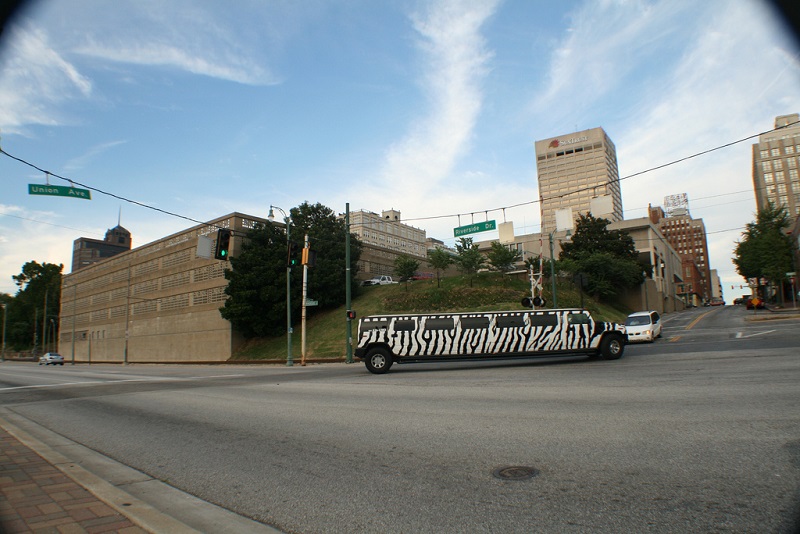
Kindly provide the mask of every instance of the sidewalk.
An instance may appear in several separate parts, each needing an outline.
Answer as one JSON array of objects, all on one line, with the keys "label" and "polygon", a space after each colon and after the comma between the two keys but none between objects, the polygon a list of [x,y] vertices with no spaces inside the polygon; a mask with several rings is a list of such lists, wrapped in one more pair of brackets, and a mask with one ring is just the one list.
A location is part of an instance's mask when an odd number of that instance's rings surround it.
[{"label": "sidewalk", "polygon": [[149,532],[137,526],[129,519],[116,511],[0,427],[0,532],[7,533],[48,532],[69,534],[115,532],[125,534],[145,534]]},{"label": "sidewalk", "polygon": [[0,533],[72,534],[117,532],[127,534],[197,534],[203,532],[235,532],[239,534],[280,534],[278,530],[193,496],[55,433],[20,415],[0,407]]}]

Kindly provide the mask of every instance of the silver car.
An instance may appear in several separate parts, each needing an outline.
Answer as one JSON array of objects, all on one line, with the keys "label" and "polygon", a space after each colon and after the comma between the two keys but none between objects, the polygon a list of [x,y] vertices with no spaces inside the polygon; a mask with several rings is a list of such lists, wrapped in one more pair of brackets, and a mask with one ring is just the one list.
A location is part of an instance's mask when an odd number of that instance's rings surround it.
[{"label": "silver car", "polygon": [[50,352],[43,355],[39,360],[39,365],[64,365],[64,358],[59,354],[54,352]]}]

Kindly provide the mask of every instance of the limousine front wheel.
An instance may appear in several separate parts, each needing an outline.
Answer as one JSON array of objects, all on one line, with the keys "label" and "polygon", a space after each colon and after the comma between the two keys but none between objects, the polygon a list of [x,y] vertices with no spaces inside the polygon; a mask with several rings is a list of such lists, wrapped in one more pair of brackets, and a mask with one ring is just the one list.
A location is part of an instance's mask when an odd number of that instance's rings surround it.
[{"label": "limousine front wheel", "polygon": [[613,360],[618,359],[622,356],[624,349],[624,342],[621,336],[613,335],[604,336],[600,346],[600,352],[603,358],[607,360]]},{"label": "limousine front wheel", "polygon": [[383,374],[388,372],[393,362],[391,355],[386,349],[380,348],[374,348],[369,350],[365,357],[365,365],[370,372],[376,374]]}]

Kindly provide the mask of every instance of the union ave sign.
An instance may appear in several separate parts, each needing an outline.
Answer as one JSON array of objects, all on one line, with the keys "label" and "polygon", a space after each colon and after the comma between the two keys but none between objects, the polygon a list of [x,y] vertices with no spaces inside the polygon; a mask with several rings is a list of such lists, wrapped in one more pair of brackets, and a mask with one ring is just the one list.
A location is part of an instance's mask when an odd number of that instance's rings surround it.
[{"label": "union ave sign", "polygon": [[495,219],[490,221],[487,221],[464,226],[454,228],[454,237],[458,237],[464,235],[481,232],[488,231],[496,229],[496,223]]},{"label": "union ave sign", "polygon": [[91,194],[89,190],[63,186],[47,185],[29,184],[29,195],[39,195],[60,196],[84,199],[91,200]]}]

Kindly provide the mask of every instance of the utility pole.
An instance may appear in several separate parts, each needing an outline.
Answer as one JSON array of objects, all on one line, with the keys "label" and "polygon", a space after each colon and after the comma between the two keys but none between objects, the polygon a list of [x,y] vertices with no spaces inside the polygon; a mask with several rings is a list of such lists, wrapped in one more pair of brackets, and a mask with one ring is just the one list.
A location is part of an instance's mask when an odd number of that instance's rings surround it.
[{"label": "utility pole", "polygon": [[346,283],[346,308],[348,312],[346,322],[346,363],[353,363],[352,330],[352,320],[350,316],[351,304],[351,275],[350,242],[350,216],[349,203],[346,203],[345,222],[345,233],[346,255],[345,261]]},{"label": "utility pole", "polygon": [[[308,266],[307,262],[303,262],[302,294],[301,321],[301,366],[305,366],[306,348],[306,332],[307,300],[308,272]],[[308,234],[305,234],[304,239],[304,249],[306,249],[306,254],[308,254],[307,250],[310,246]]]}]

